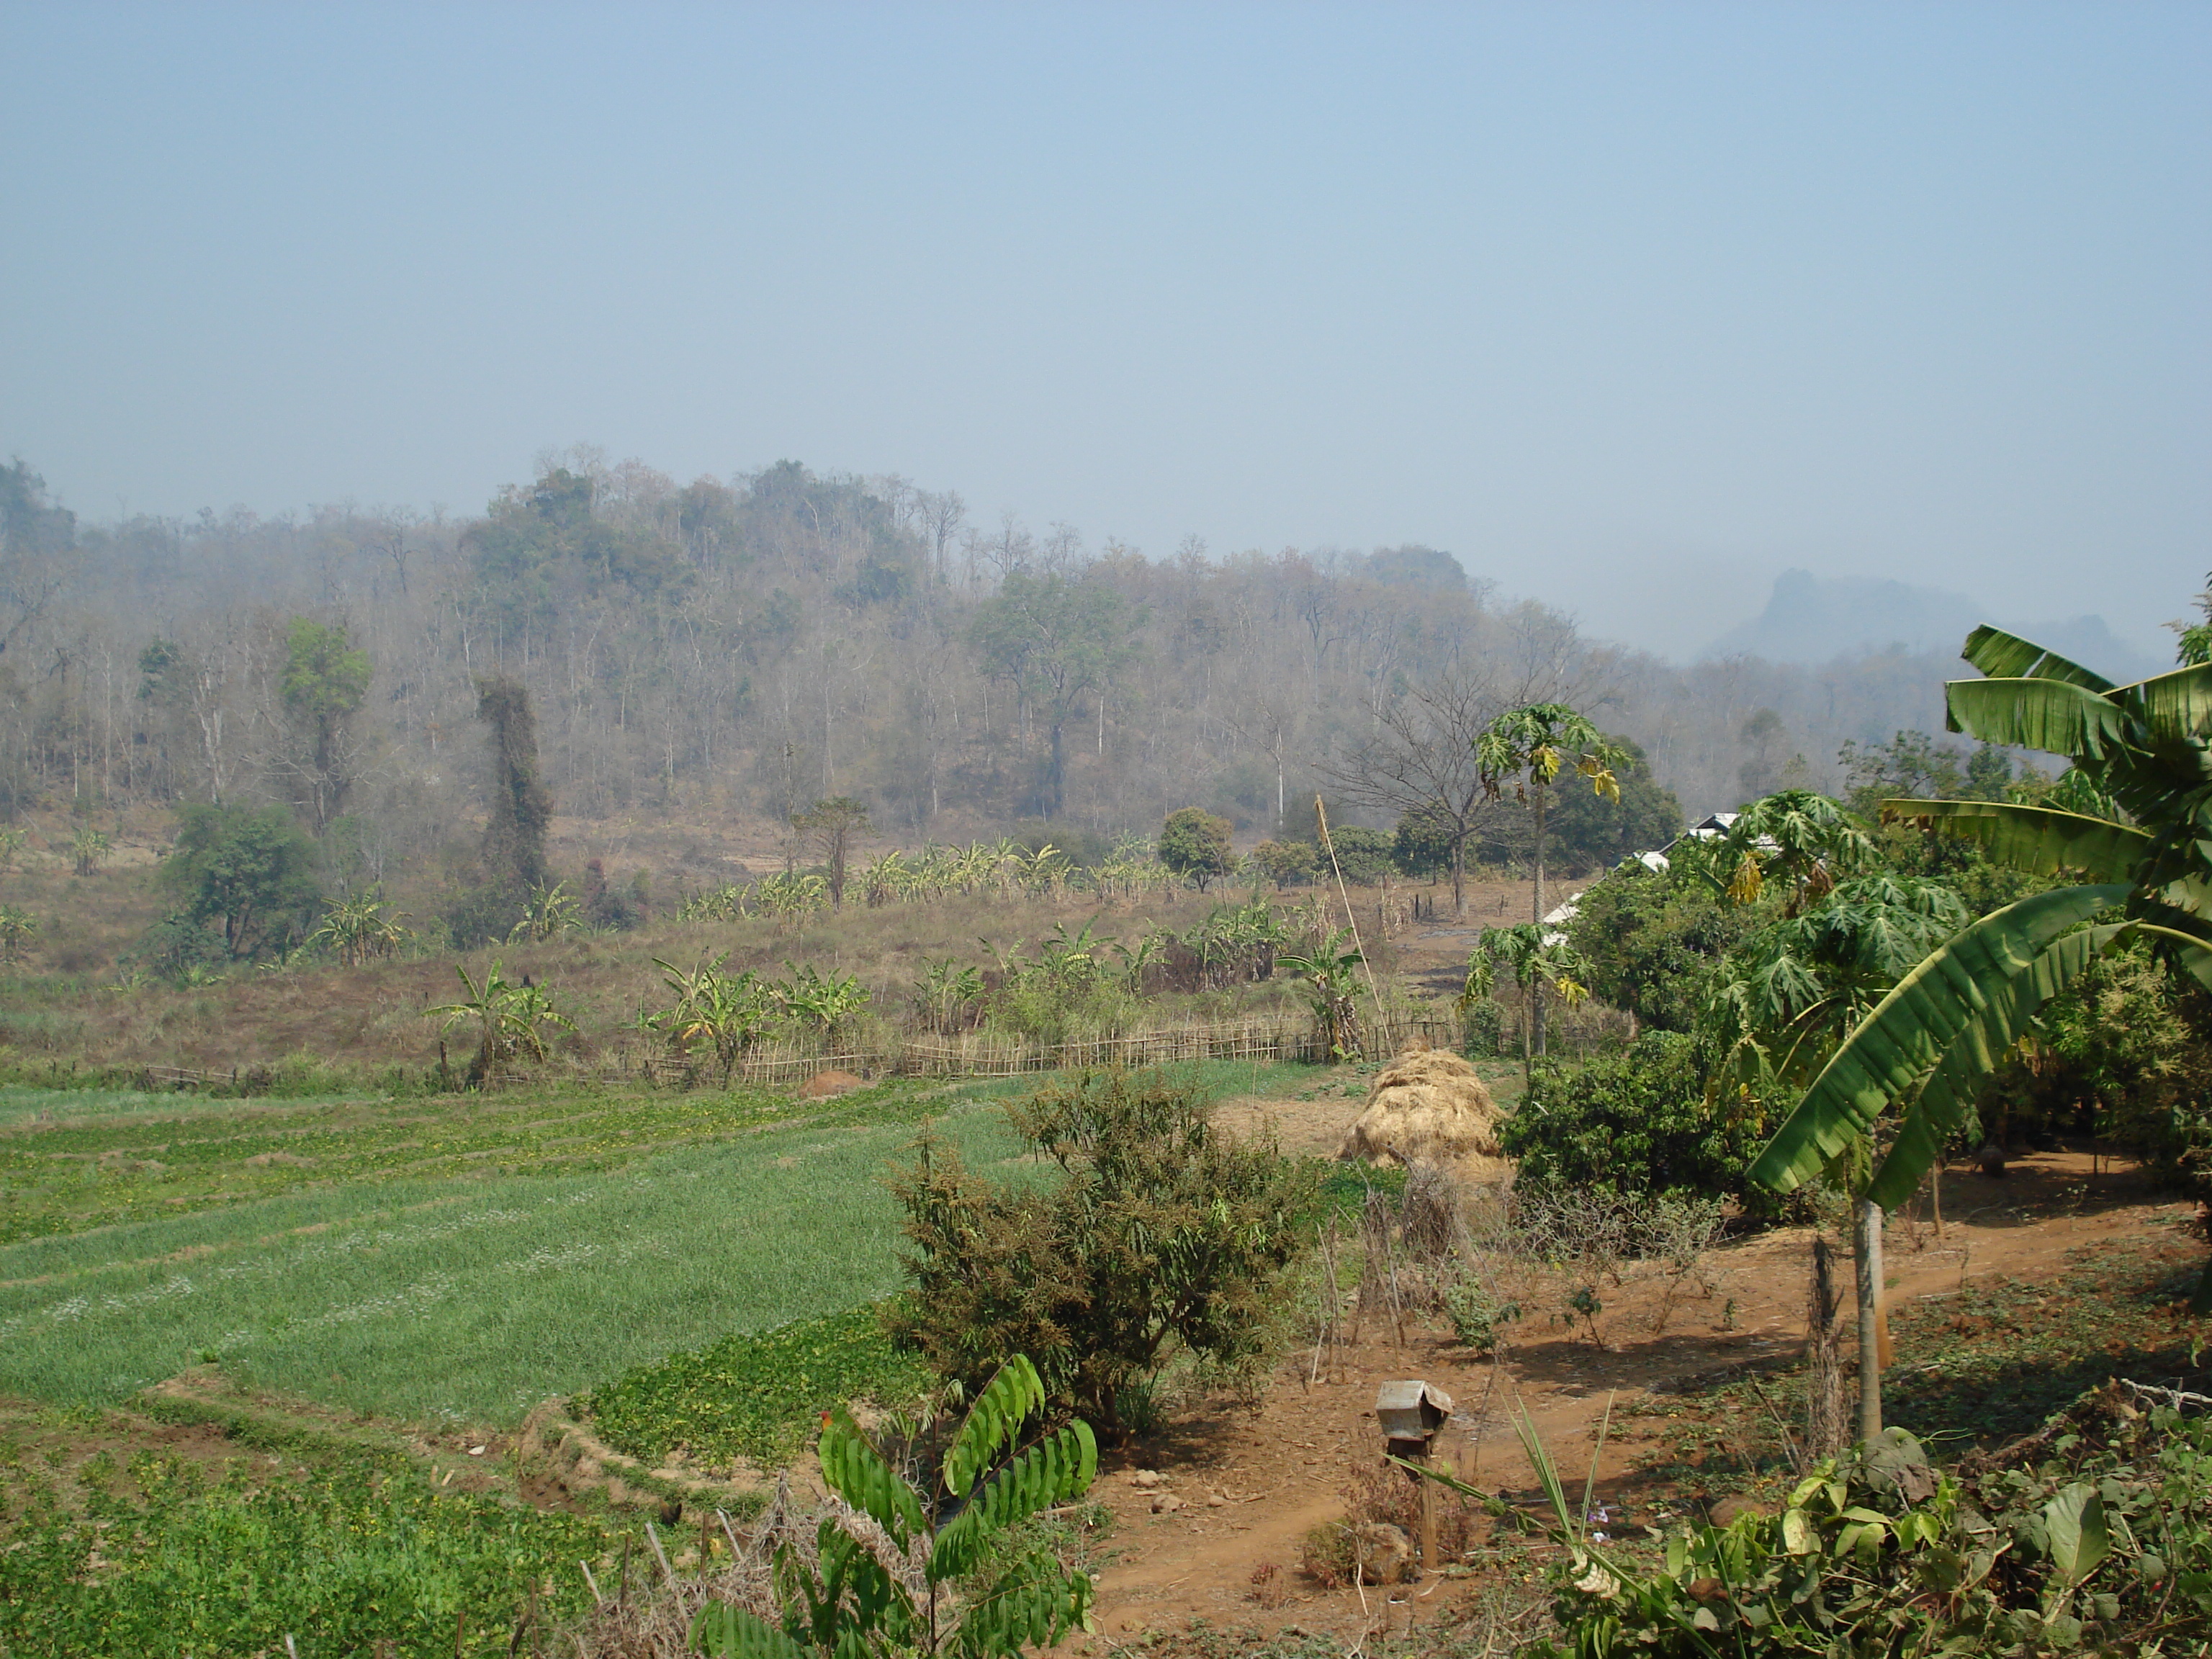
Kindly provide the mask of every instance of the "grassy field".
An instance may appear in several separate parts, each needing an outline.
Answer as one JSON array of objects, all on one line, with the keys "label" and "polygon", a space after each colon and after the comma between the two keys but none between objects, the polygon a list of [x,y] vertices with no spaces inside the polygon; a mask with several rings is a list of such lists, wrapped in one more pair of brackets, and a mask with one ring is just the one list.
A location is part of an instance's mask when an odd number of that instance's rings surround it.
[{"label": "grassy field", "polygon": [[[10,1091],[0,1098],[0,1187],[18,1237],[0,1249],[0,1392],[53,1403],[110,1404],[195,1365],[214,1364],[234,1383],[401,1420],[512,1423],[538,1401],[579,1392],[674,1352],[697,1349],[732,1334],[854,1308],[897,1287],[898,1214],[882,1179],[927,1120],[973,1164],[990,1164],[1012,1150],[994,1103],[1024,1084],[891,1085],[801,1112],[788,1098],[765,1094],[264,1103]],[[1249,1087],[1252,1066],[1189,1067],[1200,1080]]]}]

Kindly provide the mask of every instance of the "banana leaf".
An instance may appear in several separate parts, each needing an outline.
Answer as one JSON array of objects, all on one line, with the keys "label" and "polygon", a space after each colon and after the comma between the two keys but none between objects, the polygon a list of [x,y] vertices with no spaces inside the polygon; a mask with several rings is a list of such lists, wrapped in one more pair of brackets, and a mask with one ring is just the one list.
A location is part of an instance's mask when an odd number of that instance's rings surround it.
[{"label": "banana leaf", "polygon": [[1817,1174],[1872,1125],[1883,1109],[1930,1074],[1955,1042],[2057,937],[2094,914],[2124,902],[2130,889],[2122,883],[2052,890],[1984,916],[1938,948],[1894,987],[1844,1042],[1751,1167],[1752,1179],[1784,1193]]},{"label": "banana leaf", "polygon": [[2047,808],[1975,800],[1895,799],[1881,803],[1883,823],[1911,820],[1948,838],[1976,842],[2000,863],[2035,874],[2051,875],[2063,870],[2077,870],[2100,880],[2126,880],[2152,848],[2153,838],[2142,830],[2100,818]]},{"label": "banana leaf", "polygon": [[1998,678],[2039,678],[2063,681],[2100,694],[2113,690],[2112,683],[2096,673],[2036,644],[1986,624],[1977,629],[1968,636],[1960,655],[1988,677]]},{"label": "banana leaf", "polygon": [[2165,673],[2122,689],[2122,695],[2130,696],[2139,703],[2144,725],[2155,739],[2179,740],[2204,736],[2212,730],[2212,664],[2202,664]]},{"label": "banana leaf", "polygon": [[1991,678],[1947,682],[1947,726],[1950,731],[1966,733],[1986,742],[2072,757],[2098,759],[2123,744],[2128,722],[2123,708],[2091,690],[2063,681],[2043,678]]},{"label": "banana leaf", "polygon": [[1966,1116],[1973,1090],[2025,1030],[2039,1008],[2079,978],[2112,938],[2129,929],[2125,925],[2069,933],[2057,939],[2003,985],[1980,987],[1987,998],[1948,1047],[1901,1124],[1898,1135],[1873,1178],[1868,1196],[1884,1209],[1897,1209],[1909,1199]]}]

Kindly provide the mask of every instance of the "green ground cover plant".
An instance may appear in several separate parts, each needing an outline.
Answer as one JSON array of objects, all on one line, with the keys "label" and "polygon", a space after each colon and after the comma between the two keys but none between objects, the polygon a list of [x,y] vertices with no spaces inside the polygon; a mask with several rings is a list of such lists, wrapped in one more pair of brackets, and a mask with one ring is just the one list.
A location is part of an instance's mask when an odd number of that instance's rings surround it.
[{"label": "green ground cover plant", "polygon": [[63,1659],[122,1654],[172,1656],[282,1652],[290,1634],[302,1659],[379,1652],[504,1655],[526,1611],[542,1626],[581,1610],[589,1600],[580,1574],[551,1567],[605,1556],[611,1535],[605,1524],[586,1516],[528,1509],[488,1495],[439,1490],[401,1461],[358,1457],[321,1468],[246,1468],[212,1479],[187,1461],[140,1452],[120,1467],[105,1457],[79,1468],[66,1504],[52,1473],[0,1451],[1,1477],[17,1510],[0,1559],[0,1652]]},{"label": "green ground cover plant", "polygon": [[902,1407],[926,1395],[933,1379],[916,1356],[896,1348],[884,1330],[878,1308],[871,1304],[761,1331],[737,1334],[702,1349],[671,1354],[590,1391],[577,1404],[602,1439],[629,1455],[656,1463],[680,1446],[695,1460],[714,1462],[740,1455],[766,1468],[781,1468],[797,1455],[826,1410],[859,1401]]},{"label": "green ground cover plant", "polygon": [[157,1218],[343,1184],[610,1169],[652,1152],[723,1139],[796,1115],[789,1097],[763,1091],[686,1095],[529,1091],[435,1097],[220,1100],[193,1094],[0,1089],[0,1243]]}]

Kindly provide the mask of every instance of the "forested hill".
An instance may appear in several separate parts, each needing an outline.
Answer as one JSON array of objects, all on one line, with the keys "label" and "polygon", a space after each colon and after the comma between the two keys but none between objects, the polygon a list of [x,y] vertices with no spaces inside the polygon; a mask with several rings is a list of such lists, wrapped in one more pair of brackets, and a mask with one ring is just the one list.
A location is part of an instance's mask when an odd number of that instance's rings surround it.
[{"label": "forested hill", "polygon": [[1739,659],[1681,669],[1581,637],[1566,615],[1503,595],[1527,585],[1572,590],[1571,571],[1489,570],[1423,547],[1211,554],[1194,543],[1159,558],[1074,531],[974,520],[957,495],[779,464],[751,475],[680,484],[643,465],[571,452],[469,519],[339,507],[270,520],[243,514],[88,525],[52,504],[27,465],[0,471],[0,805],[284,800],[320,824],[343,817],[394,850],[450,844],[483,809],[477,682],[498,672],[531,692],[546,784],[564,813],[664,808],[782,816],[824,795],[860,798],[890,834],[943,840],[1031,817],[1097,832],[1155,829],[1165,811],[1195,803],[1230,816],[1248,836],[1307,830],[1316,791],[1383,829],[1395,820],[1388,793],[1363,799],[1352,782],[1462,743],[1465,725],[1516,700],[1567,700],[1643,747],[1654,778],[1695,815],[1791,777],[1833,785],[1839,744],[1937,724],[1946,654],[1871,656],[1815,670]]}]

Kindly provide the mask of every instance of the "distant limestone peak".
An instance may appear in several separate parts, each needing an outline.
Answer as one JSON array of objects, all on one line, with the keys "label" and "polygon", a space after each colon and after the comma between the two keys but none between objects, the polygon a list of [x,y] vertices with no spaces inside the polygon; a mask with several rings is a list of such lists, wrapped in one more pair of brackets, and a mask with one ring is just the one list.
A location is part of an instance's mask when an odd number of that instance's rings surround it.
[{"label": "distant limestone peak", "polygon": [[2140,645],[2118,638],[2100,616],[2082,616],[2058,622],[2015,623],[1963,593],[1869,577],[1821,577],[1804,569],[1791,569],[1778,576],[1766,605],[1759,616],[1717,637],[1700,655],[1707,659],[1741,654],[1778,662],[1819,664],[1841,657],[1892,650],[1954,655],[1973,628],[1990,621],[2117,679],[2132,681],[2172,665]]}]

